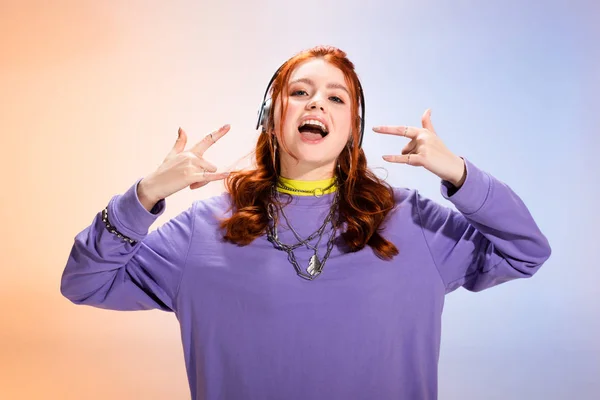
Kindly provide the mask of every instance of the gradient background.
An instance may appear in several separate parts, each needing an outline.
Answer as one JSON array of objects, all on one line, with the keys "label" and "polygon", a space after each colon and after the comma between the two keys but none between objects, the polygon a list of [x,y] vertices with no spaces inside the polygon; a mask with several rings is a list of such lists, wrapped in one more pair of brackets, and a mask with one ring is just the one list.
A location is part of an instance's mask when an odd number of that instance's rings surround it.
[{"label": "gradient background", "polygon": [[[217,127],[229,122],[233,128],[205,157],[226,170],[251,151],[256,140],[255,117],[265,86],[275,69],[297,51],[323,43],[343,48],[355,64],[365,89],[367,130],[363,146],[370,164],[394,185],[417,188],[430,198],[451,206],[439,193],[439,179],[424,169],[384,162],[380,157],[394,149],[399,153],[407,139],[374,134],[369,128],[381,124],[420,125],[420,115],[431,106],[433,124],[448,147],[511,186],[522,197],[553,247],[552,257],[534,278],[509,283],[476,294],[460,289],[446,297],[439,375],[439,399],[594,399],[600,396],[600,321],[598,240],[598,194],[600,53],[599,2],[547,1],[542,6],[520,1],[317,1],[289,2],[265,1],[62,1],[0,1],[0,146],[1,152],[0,263],[0,399],[188,399],[189,393],[177,321],[173,314],[156,311],[118,312],[73,305],[59,294],[60,278],[75,235],[87,226],[113,195],[124,192],[136,179],[154,171],[174,144],[179,125],[188,131],[190,145]],[[196,191],[185,190],[169,198],[167,209],[151,230],[185,209],[194,200],[221,193],[222,183],[215,183]]]}]

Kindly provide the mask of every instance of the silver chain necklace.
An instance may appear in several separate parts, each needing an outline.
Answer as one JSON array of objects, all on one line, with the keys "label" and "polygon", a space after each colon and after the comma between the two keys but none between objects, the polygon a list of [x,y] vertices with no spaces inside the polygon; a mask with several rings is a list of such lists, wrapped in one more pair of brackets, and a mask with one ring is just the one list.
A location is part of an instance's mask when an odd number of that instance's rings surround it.
[{"label": "silver chain necklace", "polygon": [[[273,202],[270,202],[267,207],[267,212],[269,219],[272,224],[267,227],[267,239],[274,244],[275,249],[286,251],[288,255],[288,260],[294,267],[298,276],[304,279],[311,281],[320,275],[332,250],[336,231],[336,221],[334,221],[334,215],[337,208],[339,197],[339,190],[336,190],[330,210],[322,225],[312,234],[307,238],[302,240],[293,228],[283,210],[283,207],[278,207],[288,226],[298,241],[295,245],[284,245],[279,239],[277,230],[278,220],[277,208]],[[313,250],[314,254],[310,258],[308,266],[305,273],[297,262],[293,250],[303,245]],[[332,226],[331,235],[328,241],[326,254],[321,262],[316,252],[326,227],[330,221]],[[319,238],[316,245],[312,246],[309,242],[318,236]],[[277,191],[273,185],[273,197],[277,196]]]}]

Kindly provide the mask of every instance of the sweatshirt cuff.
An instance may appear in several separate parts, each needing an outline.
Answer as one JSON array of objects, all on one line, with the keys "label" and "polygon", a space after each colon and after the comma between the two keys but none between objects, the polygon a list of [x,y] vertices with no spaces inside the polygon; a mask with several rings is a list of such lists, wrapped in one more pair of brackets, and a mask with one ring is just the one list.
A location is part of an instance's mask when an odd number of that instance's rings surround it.
[{"label": "sweatshirt cuff", "polygon": [[444,198],[452,202],[460,212],[467,215],[476,213],[484,204],[488,196],[492,184],[490,176],[485,172],[478,168],[467,159],[461,156],[465,162],[466,170],[467,174],[463,185],[457,190],[452,183],[442,180],[441,185],[441,193]]},{"label": "sweatshirt cuff", "polygon": [[135,240],[141,240],[147,235],[150,227],[156,220],[165,211],[166,207],[165,199],[161,199],[152,209],[150,212],[144,208],[139,199],[137,193],[137,187],[139,183],[143,178],[139,178],[125,193],[114,196],[110,201],[108,205],[108,218],[111,224],[121,233]]}]

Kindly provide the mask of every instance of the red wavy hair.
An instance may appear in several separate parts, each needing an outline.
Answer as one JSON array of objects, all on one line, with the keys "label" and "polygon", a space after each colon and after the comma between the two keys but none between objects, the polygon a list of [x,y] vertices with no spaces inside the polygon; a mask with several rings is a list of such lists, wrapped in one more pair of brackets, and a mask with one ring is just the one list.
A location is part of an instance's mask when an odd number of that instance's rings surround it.
[{"label": "red wavy hair", "polygon": [[[301,63],[312,58],[322,58],[342,71],[352,96],[351,113],[354,117],[351,139],[337,159],[339,166],[334,172],[338,180],[340,192],[338,214],[338,228],[346,222],[346,229],[341,235],[348,251],[359,251],[368,244],[379,258],[390,259],[399,253],[397,247],[380,235],[380,225],[395,205],[393,189],[368,169],[366,158],[362,149],[352,143],[358,143],[360,127],[358,92],[359,82],[353,64],[342,50],[327,46],[318,46],[298,53],[284,64],[272,85],[271,97],[273,100],[268,119],[270,123],[259,136],[255,150],[256,169],[232,172],[225,181],[227,191],[231,197],[231,206],[228,211],[234,210],[230,218],[221,220],[220,227],[225,230],[224,239],[239,245],[247,245],[266,232],[269,221],[267,213],[267,204],[278,201],[272,198],[272,186],[277,182],[280,170],[279,158],[275,149],[274,120],[275,101],[279,101],[282,111],[279,129],[282,133],[287,106],[287,97],[280,94],[288,92],[288,82],[292,72]],[[282,142],[283,150],[289,153],[287,146]]]}]

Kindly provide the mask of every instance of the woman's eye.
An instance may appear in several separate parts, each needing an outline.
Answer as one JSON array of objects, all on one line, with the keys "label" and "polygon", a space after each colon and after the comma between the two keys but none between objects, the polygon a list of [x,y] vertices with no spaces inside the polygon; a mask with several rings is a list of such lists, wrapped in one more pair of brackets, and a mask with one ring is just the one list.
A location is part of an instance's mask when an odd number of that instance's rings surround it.
[{"label": "woman's eye", "polygon": [[[301,96],[308,95],[308,93],[304,90],[299,89],[291,92],[291,96]],[[342,99],[337,96],[330,96],[330,99],[335,102],[340,104],[344,104],[344,102]]]}]

